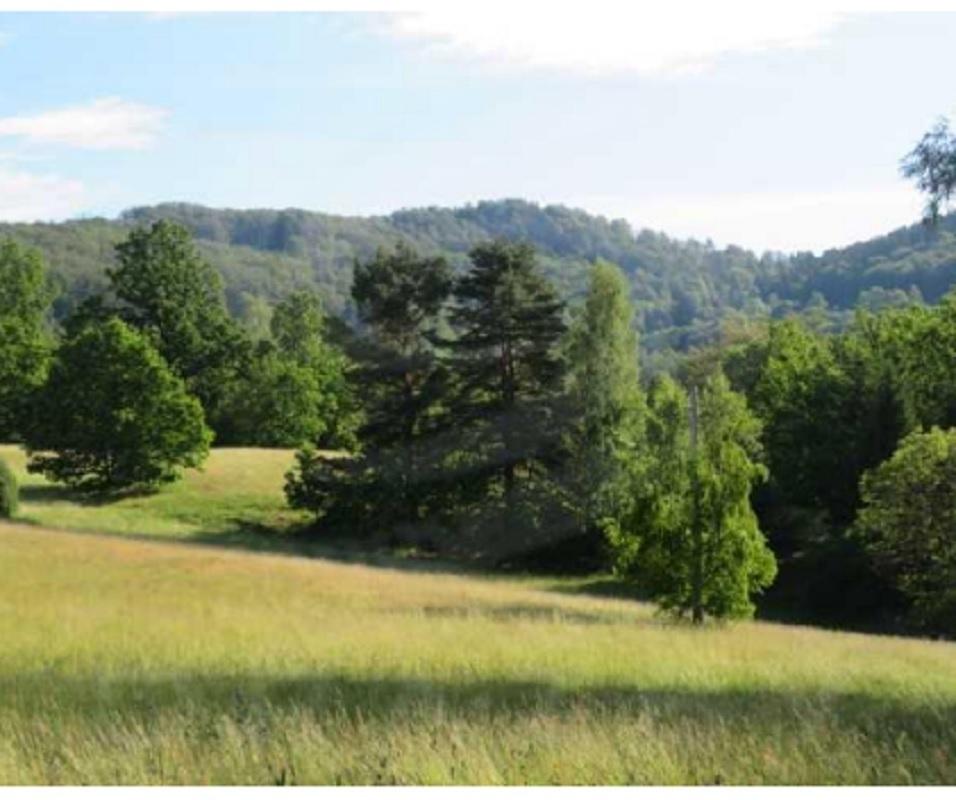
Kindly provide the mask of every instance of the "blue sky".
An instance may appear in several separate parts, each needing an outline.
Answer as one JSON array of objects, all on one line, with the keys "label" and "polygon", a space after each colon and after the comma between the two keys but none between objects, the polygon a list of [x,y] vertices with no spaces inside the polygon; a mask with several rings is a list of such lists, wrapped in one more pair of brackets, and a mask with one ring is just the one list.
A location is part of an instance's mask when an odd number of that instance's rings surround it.
[{"label": "blue sky", "polygon": [[778,251],[843,245],[916,220],[921,198],[898,175],[898,162],[936,118],[956,111],[956,97],[949,91],[956,68],[956,14],[834,15],[818,11],[718,16],[689,23],[687,17],[584,15],[583,7],[549,18],[472,13],[431,12],[418,16],[339,14],[156,15],[134,14],[0,14],[0,219],[54,219],[117,212],[132,205],[178,200],[233,207],[299,207],[345,214],[385,213],[402,207],[461,204],[487,198],[518,197],[572,205],[677,235]]}]

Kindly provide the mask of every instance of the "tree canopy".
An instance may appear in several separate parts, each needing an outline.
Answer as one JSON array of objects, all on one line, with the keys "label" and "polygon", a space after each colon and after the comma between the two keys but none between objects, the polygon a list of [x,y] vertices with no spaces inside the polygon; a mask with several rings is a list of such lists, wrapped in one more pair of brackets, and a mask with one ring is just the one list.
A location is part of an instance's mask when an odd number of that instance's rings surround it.
[{"label": "tree canopy", "polygon": [[199,466],[207,455],[212,436],[204,423],[200,402],[187,394],[183,380],[174,374],[146,337],[120,320],[115,318],[91,323],[59,346],[47,380],[35,399],[25,441],[31,455],[29,469],[83,490],[112,490],[128,488],[152,488],[174,479],[180,468]]},{"label": "tree canopy", "polygon": [[22,434],[23,420],[33,391],[39,387],[45,378],[51,343],[46,324],[48,306],[53,295],[47,279],[44,263],[38,252],[21,246],[11,239],[0,239],[0,441],[17,440]]}]

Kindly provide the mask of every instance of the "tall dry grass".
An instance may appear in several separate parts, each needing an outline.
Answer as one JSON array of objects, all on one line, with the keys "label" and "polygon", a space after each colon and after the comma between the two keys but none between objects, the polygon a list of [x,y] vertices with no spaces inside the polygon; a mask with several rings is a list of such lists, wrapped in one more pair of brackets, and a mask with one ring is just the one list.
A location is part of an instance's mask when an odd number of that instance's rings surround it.
[{"label": "tall dry grass", "polygon": [[304,559],[47,531],[34,526],[1,525],[0,535],[0,783],[533,783],[956,783],[956,645],[754,623],[694,630],[657,620],[648,607],[620,600],[564,596],[509,582],[405,572]]}]

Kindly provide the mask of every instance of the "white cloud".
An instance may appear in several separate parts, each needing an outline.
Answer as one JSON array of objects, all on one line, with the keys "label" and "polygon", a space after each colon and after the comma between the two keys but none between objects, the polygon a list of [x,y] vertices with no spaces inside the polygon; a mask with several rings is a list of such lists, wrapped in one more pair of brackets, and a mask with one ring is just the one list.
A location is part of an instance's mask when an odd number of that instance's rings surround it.
[{"label": "white cloud", "polygon": [[419,13],[392,15],[384,27],[391,35],[423,43],[428,49],[444,55],[472,57],[501,64],[554,69],[591,74],[628,73],[660,75],[702,70],[724,55],[790,48],[805,48],[820,45],[837,25],[841,15],[823,8],[788,6],[772,3],[735,9],[732,1],[697,5],[678,3],[643,3],[611,8],[592,3],[547,7],[512,4],[504,8],[499,6],[441,7]]},{"label": "white cloud", "polygon": [[167,114],[165,110],[112,97],[98,99],[88,104],[62,108],[36,114],[0,118],[0,136],[18,136],[32,142],[61,144],[86,149],[102,150],[147,148],[154,141]]},{"label": "white cloud", "polygon": [[719,246],[735,244],[760,252],[767,250],[790,252],[801,250],[821,251],[828,248],[843,246],[888,232],[892,229],[920,221],[922,214],[922,199],[915,190],[902,184],[862,189],[785,193],[781,192],[728,193],[693,196],[667,196],[637,200],[610,196],[580,198],[574,205],[614,218],[625,218],[636,228],[649,228],[682,238],[711,239]]},{"label": "white cloud", "polygon": [[86,192],[81,182],[52,175],[41,175],[5,169],[0,165],[0,221],[45,221],[63,219],[81,212]]}]

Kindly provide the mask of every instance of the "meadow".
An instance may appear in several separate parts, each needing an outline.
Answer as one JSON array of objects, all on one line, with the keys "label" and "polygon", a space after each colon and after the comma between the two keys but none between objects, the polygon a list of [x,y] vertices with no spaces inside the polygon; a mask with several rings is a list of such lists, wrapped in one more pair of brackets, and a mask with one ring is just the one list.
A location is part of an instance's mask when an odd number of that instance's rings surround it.
[{"label": "meadow", "polygon": [[168,486],[158,493],[106,498],[87,497],[26,471],[26,455],[20,447],[0,444],[0,457],[15,471],[21,487],[20,519],[43,526],[83,531],[178,538],[204,539],[255,545],[254,534],[283,532],[306,521],[306,516],[287,508],[282,490],[284,473],[294,464],[293,451],[279,449],[215,448],[201,470],[187,470],[184,479]]},{"label": "meadow", "polygon": [[244,531],[300,523],[281,507],[281,479],[288,452],[216,451],[206,470],[159,494],[94,506],[30,477],[20,521],[0,527],[0,783],[27,784],[553,784],[657,784],[956,783],[956,644],[844,633],[758,622],[696,628],[671,623],[640,602],[547,591],[543,582],[342,563],[334,560],[197,545],[220,536],[229,544]]}]

